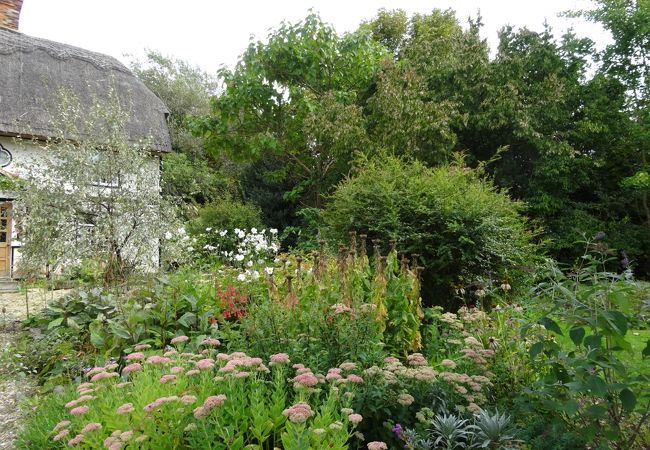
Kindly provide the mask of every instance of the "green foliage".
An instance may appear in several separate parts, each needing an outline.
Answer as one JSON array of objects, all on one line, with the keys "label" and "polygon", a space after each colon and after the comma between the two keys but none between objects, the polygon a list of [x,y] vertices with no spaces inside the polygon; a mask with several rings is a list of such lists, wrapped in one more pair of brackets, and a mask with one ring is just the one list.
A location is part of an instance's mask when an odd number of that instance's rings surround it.
[{"label": "green foliage", "polygon": [[[581,424],[576,430],[585,441],[598,445],[628,445],[632,447],[637,440],[641,440],[647,422],[650,403],[647,387],[650,380],[648,374],[629,369],[626,354],[633,352],[628,336],[634,287],[629,271],[621,274],[608,271],[609,253],[605,243],[588,243],[588,250],[572,272],[566,274],[554,267],[549,268],[548,280],[539,284],[536,289],[540,297],[549,299],[552,310],[537,321],[549,334],[532,345],[529,352],[542,376],[528,394],[540,400],[545,407],[561,411],[566,420]],[[637,353],[629,356],[635,358],[646,358],[645,354]],[[523,327],[522,334],[528,332],[530,327]]]},{"label": "green foliage", "polygon": [[390,240],[396,240],[400,248],[419,255],[417,264],[421,264],[426,268],[423,274],[425,298],[431,304],[453,305],[453,288],[466,287],[483,279],[510,279],[530,261],[532,250],[525,220],[519,213],[521,205],[513,201],[480,176],[480,172],[469,169],[460,161],[453,165],[430,169],[417,162],[409,163],[392,158],[379,161],[370,161],[352,176],[340,184],[323,215],[327,226],[326,232],[335,239],[342,240],[353,229],[386,243]]},{"label": "green foliage", "polygon": [[212,202],[200,208],[197,212],[197,217],[191,220],[188,224],[188,230],[190,234],[197,235],[205,232],[206,228],[210,228],[216,230],[233,230],[237,228],[251,229],[256,227],[263,228],[263,224],[260,210],[252,204],[239,201],[227,197],[212,201]]},{"label": "green foliage", "polygon": [[[320,369],[334,366],[346,361],[377,362],[383,355],[382,347],[390,353],[404,355],[421,347],[420,330],[421,317],[418,276],[407,268],[400,270],[396,253],[392,252],[382,263],[377,256],[375,265],[370,265],[367,256],[345,249],[335,261],[322,251],[315,256],[313,262],[298,256],[287,261],[287,272],[274,271],[268,278],[268,291],[254,299],[239,328],[243,342],[237,344],[261,355],[284,351]],[[295,277],[290,273],[294,270],[299,270]]]},{"label": "green foliage", "polygon": [[[107,380],[93,380],[93,401],[82,400],[71,406],[63,406],[66,401],[75,401],[88,386],[79,385],[61,394],[46,398],[31,415],[18,441],[18,448],[60,449],[78,433],[83,437],[77,448],[102,448],[105,441],[130,442],[141,449],[243,449],[254,445],[263,448],[281,447],[288,450],[325,447],[343,450],[355,426],[342,409],[350,406],[350,396],[356,391],[356,384],[325,385],[323,389],[314,390],[291,386],[288,363],[274,363],[267,367],[261,359],[228,354],[229,364],[221,358],[215,363],[216,349],[192,357],[178,354],[171,356],[167,363],[144,362],[135,372],[116,372],[117,363],[98,368],[99,373],[114,374]],[[301,417],[292,413],[290,407],[302,402],[309,408],[309,414]],[[80,431],[89,423],[99,424],[99,428],[92,431]],[[78,414],[70,414],[74,407],[86,407],[89,411]],[[56,424],[64,420],[72,422],[55,429]],[[68,430],[68,435],[54,439],[62,430]],[[175,375],[168,374],[172,365],[178,369]],[[117,412],[121,406],[131,410],[125,413]],[[324,430],[322,435],[313,431],[320,428]]]}]

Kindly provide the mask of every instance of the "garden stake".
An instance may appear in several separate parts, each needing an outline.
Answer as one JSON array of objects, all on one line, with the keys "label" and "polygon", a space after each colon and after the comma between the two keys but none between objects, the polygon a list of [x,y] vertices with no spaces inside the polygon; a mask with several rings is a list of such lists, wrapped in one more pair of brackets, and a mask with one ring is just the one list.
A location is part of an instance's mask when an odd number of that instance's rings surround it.
[{"label": "garden stake", "polygon": [[365,257],[367,255],[366,250],[366,243],[367,235],[365,234],[361,234],[360,237],[361,240],[360,245],[359,253],[361,257]]},{"label": "garden stake", "polygon": [[356,231],[351,231],[349,232],[350,238],[350,254],[356,257],[357,253]]},{"label": "garden stake", "polygon": [[411,255],[412,259],[412,270],[415,272],[418,266],[418,259],[420,255],[421,254],[414,253]]}]

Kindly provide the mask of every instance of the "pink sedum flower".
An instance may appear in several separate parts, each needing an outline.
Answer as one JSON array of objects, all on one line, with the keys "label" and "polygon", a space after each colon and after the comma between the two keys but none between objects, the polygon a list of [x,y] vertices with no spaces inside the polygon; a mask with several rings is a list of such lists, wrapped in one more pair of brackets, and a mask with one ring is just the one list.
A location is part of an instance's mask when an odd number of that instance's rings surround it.
[{"label": "pink sedum flower", "polygon": [[300,387],[312,387],[317,385],[318,380],[314,374],[310,372],[304,373],[298,375],[291,380]]},{"label": "pink sedum flower", "polygon": [[285,353],[279,353],[277,354],[271,355],[270,360],[270,365],[281,364],[289,363],[290,362],[289,355]]},{"label": "pink sedum flower", "polygon": [[198,361],[197,361],[195,365],[197,369],[202,370],[210,369],[210,368],[214,367],[214,360],[210,358],[205,358],[207,359],[202,359]]},{"label": "pink sedum flower", "polygon": [[304,423],[307,419],[313,415],[313,412],[308,404],[304,402],[301,402],[288,408],[283,411],[283,415],[288,418],[288,420],[294,423]]},{"label": "pink sedum flower", "polygon": [[158,355],[153,355],[147,359],[147,362],[153,364],[159,365],[164,364],[171,362],[171,359],[167,357],[163,357]]},{"label": "pink sedum flower", "polygon": [[70,431],[67,429],[62,429],[58,434],[53,437],[53,441],[58,441],[62,439],[68,435]]},{"label": "pink sedum flower", "polygon": [[367,444],[367,446],[368,450],[386,450],[388,449],[387,444],[381,441],[373,441]]},{"label": "pink sedum flower", "polygon": [[134,350],[139,351],[146,350],[151,348],[151,345],[147,344],[139,344],[134,347]]},{"label": "pink sedum flower", "polygon": [[174,344],[185,342],[189,340],[188,336],[182,335],[181,336],[177,336],[172,339],[171,339],[170,343],[173,345]]},{"label": "pink sedum flower", "polygon": [[355,383],[363,383],[363,378],[359,376],[354,374],[349,374],[346,379],[348,382]]},{"label": "pink sedum flower", "polygon": [[115,377],[116,377],[120,376],[116,373],[114,372],[100,372],[93,376],[91,379],[93,382]]},{"label": "pink sedum flower", "polygon": [[142,360],[146,357],[145,356],[142,352],[135,352],[128,355],[127,355],[125,359],[128,361],[137,360]]},{"label": "pink sedum flower", "polygon": [[162,384],[166,384],[172,381],[176,380],[176,375],[170,374],[165,374],[167,375],[163,375],[160,379],[160,383]]},{"label": "pink sedum flower", "polygon": [[130,413],[134,411],[134,408],[132,403],[126,403],[117,408],[116,413],[119,415]]},{"label": "pink sedum flower", "polygon": [[122,373],[123,375],[142,370],[142,365],[139,363],[133,363],[128,365],[123,368]]},{"label": "pink sedum flower", "polygon": [[105,371],[105,368],[103,367],[95,367],[91,369],[86,373],[86,376],[90,377],[94,375]]},{"label": "pink sedum flower", "polygon": [[84,436],[83,434],[78,434],[72,439],[68,441],[67,445],[70,446],[74,446],[78,444],[83,440]]},{"label": "pink sedum flower", "polygon": [[355,414],[350,414],[348,417],[349,422],[355,425],[360,423],[363,419],[363,417],[359,414]]},{"label": "pink sedum flower", "polygon": [[196,396],[190,395],[185,395],[180,398],[181,402],[185,404],[192,404],[196,402],[197,400]]},{"label": "pink sedum flower", "polygon": [[201,346],[202,345],[213,347],[217,347],[221,345],[220,341],[218,339],[212,338],[206,338],[201,342]]},{"label": "pink sedum flower", "polygon": [[170,369],[171,374],[178,374],[184,372],[185,369],[184,368],[179,366],[175,366]]},{"label": "pink sedum flower", "polygon": [[186,372],[187,377],[188,376],[192,376],[200,373],[200,371],[196,369],[192,369]]},{"label": "pink sedum flower", "polygon": [[90,422],[83,427],[81,431],[81,434],[85,434],[102,428],[102,424],[95,422]]},{"label": "pink sedum flower", "polygon": [[80,406],[75,408],[70,411],[70,414],[75,415],[79,415],[86,414],[89,410],[90,409],[86,406]]},{"label": "pink sedum flower", "polygon": [[54,428],[52,431],[54,432],[59,430],[63,428],[67,428],[71,423],[69,420],[66,420],[59,422]]}]

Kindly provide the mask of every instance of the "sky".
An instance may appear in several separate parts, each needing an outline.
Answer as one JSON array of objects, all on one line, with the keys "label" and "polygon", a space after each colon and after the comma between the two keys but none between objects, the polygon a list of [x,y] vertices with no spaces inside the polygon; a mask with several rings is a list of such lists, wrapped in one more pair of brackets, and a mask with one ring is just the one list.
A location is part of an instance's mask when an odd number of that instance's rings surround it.
[{"label": "sky", "polygon": [[600,26],[577,19],[557,18],[558,13],[566,10],[590,8],[590,0],[342,0],[238,0],[225,2],[216,0],[24,0],[20,21],[20,32],[76,46],[113,56],[127,64],[132,58],[143,59],[145,48],[189,62],[212,74],[222,65],[232,67],[247,46],[251,37],[264,40],[269,30],[278,26],[284,20],[294,23],[305,17],[311,8],[340,33],[356,29],[361,22],[372,18],[381,7],[388,10],[400,8],[410,13],[427,13],[436,8],[453,8],[463,24],[480,10],[485,25],[482,33],[494,50],[497,43],[497,31],[506,24],[537,30],[542,30],[544,21],[548,21],[558,35],[571,26],[578,35],[591,37],[600,49],[609,42],[609,36]]}]

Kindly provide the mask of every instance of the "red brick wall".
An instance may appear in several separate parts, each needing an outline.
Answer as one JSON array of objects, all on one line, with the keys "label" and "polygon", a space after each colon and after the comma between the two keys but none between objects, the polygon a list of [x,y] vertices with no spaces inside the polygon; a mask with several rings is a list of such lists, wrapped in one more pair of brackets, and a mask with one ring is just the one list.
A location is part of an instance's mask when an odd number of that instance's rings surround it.
[{"label": "red brick wall", "polygon": [[0,27],[3,27],[15,30],[18,30],[19,22],[19,18],[23,0],[0,0]]}]

